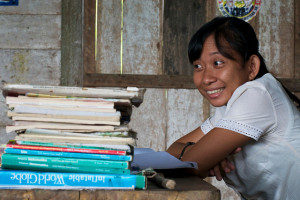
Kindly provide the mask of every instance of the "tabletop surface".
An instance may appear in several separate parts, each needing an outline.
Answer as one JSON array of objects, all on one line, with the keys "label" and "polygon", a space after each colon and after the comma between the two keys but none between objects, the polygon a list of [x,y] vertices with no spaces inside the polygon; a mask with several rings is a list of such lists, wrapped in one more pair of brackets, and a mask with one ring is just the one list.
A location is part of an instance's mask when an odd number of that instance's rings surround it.
[{"label": "tabletop surface", "polygon": [[0,190],[0,199],[11,200],[9,199],[16,200],[20,199],[33,200],[41,200],[45,199],[50,200],[50,199],[61,200],[111,200],[109,199],[116,200],[120,199],[123,200],[129,199],[127,200],[163,200],[170,199],[182,200],[186,199],[191,200],[219,200],[221,195],[219,190],[210,184],[203,180],[197,177],[177,177],[172,179],[176,181],[176,188],[172,190],[165,189],[160,187],[151,181],[148,181],[147,190],[45,190],[41,189],[23,190],[16,190],[4,189]]}]

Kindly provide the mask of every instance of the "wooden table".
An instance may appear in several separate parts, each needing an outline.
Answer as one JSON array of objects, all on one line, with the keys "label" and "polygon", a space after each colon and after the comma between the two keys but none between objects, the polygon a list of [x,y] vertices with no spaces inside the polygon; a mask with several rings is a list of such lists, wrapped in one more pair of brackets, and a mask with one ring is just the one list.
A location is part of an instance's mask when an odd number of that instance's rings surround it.
[{"label": "wooden table", "polygon": [[148,186],[146,190],[43,190],[39,189],[27,190],[0,190],[0,199],[3,200],[51,200],[119,200],[185,200],[219,200],[221,195],[219,190],[213,186],[201,179],[196,177],[191,177],[185,178],[181,177],[171,178],[176,181],[176,186],[175,190],[162,189],[152,182],[148,180]]}]

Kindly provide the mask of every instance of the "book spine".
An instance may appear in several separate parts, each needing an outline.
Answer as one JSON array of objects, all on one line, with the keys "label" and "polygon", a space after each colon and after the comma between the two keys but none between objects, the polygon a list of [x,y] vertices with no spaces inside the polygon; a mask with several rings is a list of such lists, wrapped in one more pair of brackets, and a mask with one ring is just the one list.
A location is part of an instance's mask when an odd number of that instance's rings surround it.
[{"label": "book spine", "polygon": [[43,171],[50,172],[65,172],[84,173],[88,173],[107,174],[130,174],[130,170],[128,169],[105,168],[95,168],[87,166],[71,166],[50,164],[38,163],[27,162],[21,161],[17,161],[19,162],[11,163],[13,162],[7,163],[2,163],[2,169],[25,170]]},{"label": "book spine", "polygon": [[87,153],[89,153],[105,154],[118,155],[126,155],[126,151],[109,150],[93,149],[86,149],[72,148],[56,147],[38,146],[23,145],[11,144],[7,144],[6,147],[10,148],[34,150],[54,151],[67,152]]},{"label": "book spine", "polygon": [[30,85],[5,84],[2,90],[9,94],[11,93],[14,94],[24,94],[29,92],[33,93],[52,94],[63,96],[83,97],[98,98],[133,98],[139,96],[139,91],[137,88],[134,90],[125,90],[120,88],[116,89],[89,88],[85,87],[84,89],[80,87],[58,86],[50,86]]},{"label": "book spine", "polygon": [[[32,135],[29,137],[27,137],[23,136],[26,134],[20,134],[14,138],[17,141],[23,140],[30,141],[38,142],[43,141],[43,142],[46,141],[55,143],[59,143],[63,141],[65,141],[69,143],[85,143],[97,145],[98,144],[104,144],[117,145],[121,145],[128,144],[126,145],[136,146],[136,139],[132,138],[127,138],[123,139],[123,138],[120,140],[115,138],[111,139],[111,137],[107,138],[105,137],[101,138],[89,137],[77,137],[61,136],[45,137],[41,137],[38,135],[39,137],[35,137]],[[73,131],[75,130],[71,130],[69,131]],[[80,131],[84,131],[86,130],[82,130]]]},{"label": "book spine", "polygon": [[29,155],[44,156],[64,157],[71,158],[82,158],[93,159],[106,160],[125,161],[132,161],[132,155],[119,155],[99,154],[80,153],[64,152],[47,151],[37,150],[31,150],[19,149],[7,148],[3,151],[6,153],[15,154]]},{"label": "book spine", "polygon": [[11,143],[14,144],[24,145],[39,146],[57,147],[72,148],[94,149],[115,150],[124,151],[125,151],[128,153],[132,152],[132,150],[130,146],[128,145],[110,145],[100,144],[96,145],[88,144],[78,144],[72,143],[74,144],[64,143],[59,143],[41,142],[26,141],[18,140],[20,141],[15,141],[11,140]]},{"label": "book spine", "polygon": [[64,173],[42,172],[25,171],[11,170],[0,170],[0,188],[5,189],[33,189],[38,188],[45,189],[49,188],[50,189],[136,189],[146,189],[146,180],[145,176],[137,175],[123,175],[101,174],[72,173]]},{"label": "book spine", "polygon": [[23,105],[19,105],[15,107],[13,111],[17,113],[28,113],[37,114],[62,115],[66,115],[85,116],[106,117],[114,117],[117,119],[119,119],[121,115],[122,114],[118,111],[114,113],[100,112],[83,111],[69,110],[64,110],[63,108],[59,110],[49,109],[42,108],[40,107],[38,108],[30,106]]},{"label": "book spine", "polygon": [[23,155],[19,154],[8,154],[6,153],[2,155],[2,164],[22,162],[27,162],[43,164],[56,165],[62,165],[80,167],[84,167],[86,166],[98,168],[111,168],[128,169],[130,168],[129,164],[130,163],[126,161],[122,161],[100,160],[93,159],[75,158],[56,157],[44,156]]}]

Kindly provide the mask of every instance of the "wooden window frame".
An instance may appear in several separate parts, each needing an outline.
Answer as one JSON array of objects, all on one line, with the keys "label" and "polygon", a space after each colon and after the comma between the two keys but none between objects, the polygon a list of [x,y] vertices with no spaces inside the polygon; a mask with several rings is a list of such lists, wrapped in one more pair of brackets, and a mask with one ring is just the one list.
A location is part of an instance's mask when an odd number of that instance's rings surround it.
[{"label": "wooden window frame", "polygon": [[[124,87],[133,86],[141,88],[157,88],[190,89],[195,89],[192,76],[188,75],[141,75],[119,74],[99,74],[95,73],[94,37],[95,29],[94,25],[95,19],[95,11],[94,4],[95,0],[62,0],[62,55],[61,78],[61,85],[92,87]],[[300,80],[296,78],[278,78],[290,91],[298,93],[300,92]],[[300,57],[299,45],[298,44],[295,54],[295,64],[299,63]],[[300,3],[295,6],[295,10],[300,9]],[[299,37],[295,37],[295,44],[299,41]],[[299,23],[296,30],[300,29]],[[75,44],[74,41],[78,41]]]},{"label": "wooden window frame", "polygon": [[84,31],[83,62],[84,60],[83,69],[83,85],[89,87],[94,87],[98,86],[105,87],[128,87],[132,86],[142,88],[178,88],[195,89],[193,82],[192,76],[182,75],[144,75],[122,74],[100,74],[95,72],[96,65],[95,60],[95,39],[94,35],[95,31],[95,6],[95,0],[84,1],[84,13],[89,13],[84,15]]}]

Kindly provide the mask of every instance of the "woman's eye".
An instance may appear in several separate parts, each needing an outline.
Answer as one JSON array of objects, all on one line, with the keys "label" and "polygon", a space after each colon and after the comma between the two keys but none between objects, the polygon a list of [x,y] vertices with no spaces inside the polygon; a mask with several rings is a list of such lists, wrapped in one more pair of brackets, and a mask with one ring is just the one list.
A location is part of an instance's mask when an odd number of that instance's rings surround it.
[{"label": "woman's eye", "polygon": [[201,65],[197,64],[195,66],[194,64],[194,69],[197,70],[202,70],[203,68]]},{"label": "woman's eye", "polygon": [[214,65],[218,66],[224,63],[223,61],[216,61],[215,60]]}]

